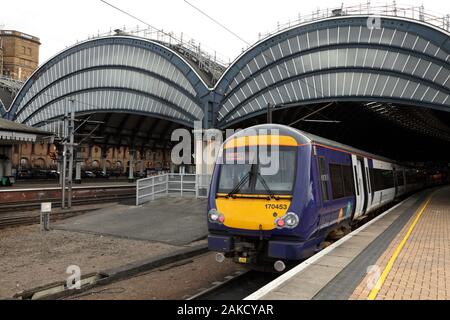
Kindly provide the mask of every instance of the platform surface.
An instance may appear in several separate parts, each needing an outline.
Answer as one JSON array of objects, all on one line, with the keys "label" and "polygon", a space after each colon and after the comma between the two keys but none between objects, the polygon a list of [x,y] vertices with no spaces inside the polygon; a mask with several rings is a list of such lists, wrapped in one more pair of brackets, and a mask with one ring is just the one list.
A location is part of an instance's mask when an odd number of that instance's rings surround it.
[{"label": "platform surface", "polygon": [[346,300],[350,299],[371,300],[411,300],[450,299],[450,186],[423,191],[412,196],[339,241],[312,257],[259,290],[246,299],[256,299],[269,300],[273,299],[294,300]]},{"label": "platform surface", "polygon": [[81,216],[65,220],[61,223],[54,225],[54,229],[83,232],[121,237],[130,239],[139,240],[155,241],[175,245],[186,245],[192,242],[207,237],[206,209],[207,203],[205,199],[185,198],[164,198],[150,202],[138,207],[131,205],[118,205],[113,208],[103,209]]}]

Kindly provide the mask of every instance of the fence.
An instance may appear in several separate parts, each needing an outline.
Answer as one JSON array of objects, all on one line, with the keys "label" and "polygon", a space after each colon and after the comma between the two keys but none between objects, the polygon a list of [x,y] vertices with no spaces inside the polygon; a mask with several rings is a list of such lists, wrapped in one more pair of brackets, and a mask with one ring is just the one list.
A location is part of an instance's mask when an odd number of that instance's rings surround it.
[{"label": "fence", "polygon": [[209,195],[208,194],[210,179],[210,175],[180,174],[174,174],[170,173],[151,177],[143,179],[137,181],[136,190],[136,205],[138,206],[147,202],[155,200],[156,198],[167,197],[182,197],[205,198]]},{"label": "fence", "polygon": [[305,23],[337,16],[363,15],[382,16],[390,16],[407,18],[424,22],[431,24],[447,31],[450,31],[450,15],[426,10],[423,5],[417,6],[397,4],[395,0],[390,3],[381,3],[368,1],[368,2],[360,4],[345,6],[342,2],[342,5],[338,7],[325,9],[314,11],[310,14],[299,14],[296,18],[286,22],[280,23],[279,21],[276,29],[269,32],[259,34],[259,40],[263,39],[283,30]]}]

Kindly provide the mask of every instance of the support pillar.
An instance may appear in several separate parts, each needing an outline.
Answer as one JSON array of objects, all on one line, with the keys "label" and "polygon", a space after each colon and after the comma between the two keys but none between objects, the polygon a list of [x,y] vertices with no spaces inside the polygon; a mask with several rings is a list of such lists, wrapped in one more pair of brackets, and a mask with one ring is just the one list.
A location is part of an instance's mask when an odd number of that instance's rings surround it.
[{"label": "support pillar", "polygon": [[62,170],[62,161],[58,159],[57,162],[57,171],[59,175],[59,185],[63,184],[62,183],[62,177],[63,179]]},{"label": "support pillar", "polygon": [[77,184],[81,184],[82,180],[81,179],[81,172],[82,162],[78,161],[76,162],[75,175],[75,183]]},{"label": "support pillar", "polygon": [[55,150],[57,157],[57,171],[59,175],[59,185],[61,186],[63,182],[62,179],[63,181],[63,149],[61,144],[57,144],[56,146],[55,144],[56,150]]},{"label": "support pillar", "polygon": [[140,172],[143,176],[145,173],[145,158],[141,158],[140,165]]},{"label": "support pillar", "polygon": [[107,169],[106,165],[107,163],[107,148],[106,145],[103,149],[102,147],[101,155],[102,171],[102,172],[106,177]]},{"label": "support pillar", "polygon": [[143,175],[145,172],[145,150],[142,148],[140,152],[140,173]]},{"label": "support pillar", "polygon": [[4,176],[12,176],[12,162],[11,158],[9,158],[5,161],[4,172]]},{"label": "support pillar", "polygon": [[0,148],[0,153],[2,160],[0,160],[0,178],[3,177],[7,177],[12,176],[12,146],[5,146]]},{"label": "support pillar", "polygon": [[82,183],[81,172],[83,157],[82,153],[78,150],[76,151],[75,164],[75,184],[80,184]]},{"label": "support pillar", "polygon": [[130,149],[129,152],[129,172],[128,181],[131,183],[135,181],[134,176],[134,159],[135,151],[134,149]]},{"label": "support pillar", "polygon": [[[92,156],[94,145],[90,144],[87,145],[88,151],[87,159],[88,157],[88,159],[86,163],[87,166],[91,166],[92,167],[93,158]],[[86,169],[88,169],[87,167]]]},{"label": "support pillar", "polygon": [[[4,171],[5,162],[6,160],[0,158],[0,179],[5,176],[5,169]],[[2,155],[1,153],[0,156]]]},{"label": "support pillar", "polygon": [[105,177],[107,173],[107,161],[108,149],[107,145],[103,145],[101,149],[101,160],[102,172]]}]

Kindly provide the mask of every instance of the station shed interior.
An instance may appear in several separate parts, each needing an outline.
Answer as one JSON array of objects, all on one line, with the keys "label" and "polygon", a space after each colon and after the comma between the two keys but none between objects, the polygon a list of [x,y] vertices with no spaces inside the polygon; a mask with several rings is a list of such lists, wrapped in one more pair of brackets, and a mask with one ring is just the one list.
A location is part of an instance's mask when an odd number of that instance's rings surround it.
[{"label": "station shed interior", "polygon": [[[371,15],[359,14],[347,14],[343,11],[322,18],[293,25],[268,36],[245,51],[228,67],[196,53],[182,45],[148,39],[118,32],[114,35],[91,39],[68,48],[45,63],[27,80],[9,107],[0,107],[3,118],[61,135],[62,121],[66,110],[75,110],[79,125],[78,131],[82,137],[89,136],[88,143],[103,146],[127,146],[132,153],[154,148],[170,149],[174,142],[170,140],[171,133],[178,128],[193,129],[196,122],[201,122],[204,128],[240,128],[267,122],[268,105],[274,123],[284,124],[402,162],[420,163],[432,170],[448,170],[450,159],[450,41],[448,28],[443,28],[418,19],[396,16],[387,12],[381,17],[377,28],[368,28],[367,22]],[[206,173],[204,168],[197,169],[196,173]]]}]

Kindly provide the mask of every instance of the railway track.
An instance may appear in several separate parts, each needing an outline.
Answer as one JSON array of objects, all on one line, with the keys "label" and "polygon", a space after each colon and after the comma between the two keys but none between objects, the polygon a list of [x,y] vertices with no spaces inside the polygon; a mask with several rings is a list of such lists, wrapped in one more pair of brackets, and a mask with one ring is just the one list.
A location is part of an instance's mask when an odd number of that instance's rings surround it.
[{"label": "railway track", "polygon": [[202,291],[195,295],[188,298],[187,300],[241,300],[248,296],[273,280],[280,276],[280,273],[270,273],[250,270],[248,271],[240,271],[225,278],[224,281],[213,283],[211,287]]},{"label": "railway track", "polygon": [[54,211],[51,215],[51,220],[54,221],[71,217],[90,211],[103,208],[108,204],[120,202],[131,201],[135,199],[135,195],[121,195],[102,197],[75,199],[72,200],[72,204],[73,208],[70,210],[63,210],[59,208],[61,205],[61,199],[47,199],[40,202],[23,202],[11,203],[4,205],[0,205],[0,229],[10,227],[35,224],[40,223],[40,214],[39,209],[42,202],[52,202]]},{"label": "railway track", "polygon": [[39,187],[3,189],[0,190],[0,229],[2,228],[39,223],[40,219],[40,214],[39,210],[42,202],[51,202],[54,209],[51,215],[51,220],[56,220],[71,217],[75,215],[105,207],[106,204],[129,201],[135,198],[135,185],[113,184],[106,184],[75,186],[73,190],[72,203],[73,208],[70,210],[64,210],[60,209],[61,203],[61,188],[57,186],[47,186],[44,184]]},{"label": "railway track", "polygon": [[[251,270],[238,272],[225,278],[223,281],[213,283],[211,287],[200,292],[186,299],[189,300],[242,300],[265,285],[274,280],[284,273],[290,270],[295,265],[290,265],[281,273],[273,273]],[[352,231],[357,229],[383,212],[401,201],[398,198],[397,200],[377,210],[370,216],[353,226]],[[341,236],[335,239],[327,239],[327,245],[330,245],[338,240],[347,234],[342,234]]]}]

